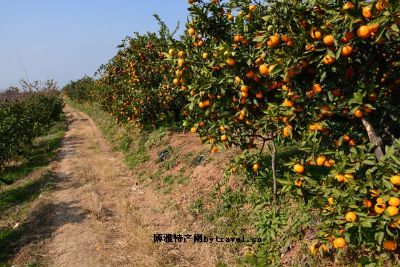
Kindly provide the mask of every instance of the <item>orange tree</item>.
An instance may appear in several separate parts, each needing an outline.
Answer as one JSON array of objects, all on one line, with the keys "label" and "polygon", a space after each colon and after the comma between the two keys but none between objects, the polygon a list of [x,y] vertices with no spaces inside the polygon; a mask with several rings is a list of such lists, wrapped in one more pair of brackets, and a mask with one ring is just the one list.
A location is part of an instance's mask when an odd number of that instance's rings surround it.
[{"label": "orange tree", "polygon": [[[191,13],[191,19],[187,26],[187,32],[182,41],[185,45],[185,51],[181,51],[181,55],[186,58],[177,59],[177,66],[184,64],[185,68],[189,69],[190,81],[188,88],[188,98],[190,103],[187,107],[185,125],[191,128],[191,132],[198,132],[203,140],[210,143],[212,152],[218,152],[218,146],[238,146],[243,149],[251,149],[260,144],[262,151],[266,145],[270,147],[270,151],[274,152],[275,146],[271,140],[277,140],[280,136],[287,137],[291,135],[292,128],[288,123],[290,113],[287,107],[280,104],[285,100],[279,90],[283,85],[283,79],[271,77],[270,72],[274,73],[274,66],[266,63],[267,54],[261,51],[261,43],[252,42],[254,38],[263,35],[260,31],[264,22],[260,15],[265,11],[267,7],[252,4],[248,1],[190,1],[193,5],[188,9]],[[260,163],[255,160],[253,168],[258,174],[262,175],[264,170],[260,167]],[[292,101],[285,101],[289,106]]]},{"label": "orange tree", "polygon": [[98,86],[97,81],[90,77],[86,76],[78,80],[69,82],[68,84],[64,86],[63,91],[63,93],[70,97],[71,99],[79,101],[95,101],[96,91],[98,89],[97,84]]},{"label": "orange tree", "polygon": [[[322,251],[327,247],[342,248],[346,246],[381,250],[382,247],[390,251],[396,250],[399,237],[399,222],[398,207],[400,203],[398,194],[400,163],[398,159],[399,115],[399,35],[400,13],[398,1],[383,0],[379,1],[267,1],[263,4],[253,4],[249,1],[200,1],[190,0],[190,20],[182,41],[185,47],[176,60],[178,67],[187,69],[190,76],[186,125],[212,145],[212,152],[218,152],[218,146],[236,145],[244,149],[255,147],[257,138],[262,141],[260,148],[273,139],[274,143],[296,142],[301,152],[288,163],[281,181],[284,185],[283,190],[292,189],[321,208],[323,220],[319,236],[324,245]],[[261,173],[265,167],[255,162],[252,167],[254,172]]]},{"label": "orange tree", "polygon": [[115,116],[117,121],[130,121],[138,125],[151,124],[180,119],[180,112],[184,99],[180,90],[175,90],[170,86],[169,82],[172,75],[172,69],[168,61],[164,60],[166,56],[165,51],[176,42],[167,28],[156,16],[161,26],[159,34],[153,33],[149,33],[142,35],[136,33],[135,36],[126,38],[119,47],[118,54],[106,64],[100,67],[98,73],[100,77],[98,81],[97,99],[101,103],[105,110],[109,112]]}]

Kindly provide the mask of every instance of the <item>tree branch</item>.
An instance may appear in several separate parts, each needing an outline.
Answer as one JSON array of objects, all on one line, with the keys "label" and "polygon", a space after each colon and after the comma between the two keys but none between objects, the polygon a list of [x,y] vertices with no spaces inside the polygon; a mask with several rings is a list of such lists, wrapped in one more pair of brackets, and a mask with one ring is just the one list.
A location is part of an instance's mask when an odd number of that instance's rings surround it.
[{"label": "tree branch", "polygon": [[372,144],[376,146],[374,153],[378,160],[384,155],[383,148],[382,150],[382,145],[383,143],[381,138],[377,133],[369,119],[365,117],[361,119],[363,124],[366,129],[369,139]]}]

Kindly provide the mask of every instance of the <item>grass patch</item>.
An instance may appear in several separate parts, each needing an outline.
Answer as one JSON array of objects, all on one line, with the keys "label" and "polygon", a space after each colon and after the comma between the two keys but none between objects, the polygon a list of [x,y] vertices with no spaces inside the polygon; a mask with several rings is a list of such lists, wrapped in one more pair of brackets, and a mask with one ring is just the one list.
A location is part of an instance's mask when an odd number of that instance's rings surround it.
[{"label": "grass patch", "polygon": [[50,175],[47,173],[38,179],[34,180],[30,180],[18,187],[9,189],[4,191],[0,193],[0,215],[4,212],[9,209],[22,204],[28,201],[31,201],[39,196],[42,191],[48,189]]},{"label": "grass patch", "polygon": [[30,181],[19,187],[5,191],[0,194],[0,214],[2,217],[14,211],[13,220],[21,223],[21,225],[15,229],[9,226],[4,227],[0,227],[0,266],[11,266],[10,261],[13,257],[16,249],[20,248],[30,240],[29,237],[32,233],[32,224],[36,223],[36,221],[28,222],[27,219],[28,215],[32,210],[33,203],[38,200],[38,198],[42,193],[50,191],[53,187],[54,183],[52,173],[47,172],[34,181]]}]

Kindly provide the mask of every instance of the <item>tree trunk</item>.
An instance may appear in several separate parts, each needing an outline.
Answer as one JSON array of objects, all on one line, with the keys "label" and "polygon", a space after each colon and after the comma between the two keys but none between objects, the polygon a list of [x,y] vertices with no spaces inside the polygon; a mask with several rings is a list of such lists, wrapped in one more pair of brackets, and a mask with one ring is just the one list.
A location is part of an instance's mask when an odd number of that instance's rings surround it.
[{"label": "tree trunk", "polygon": [[378,160],[384,155],[383,148],[382,149],[383,143],[381,137],[379,136],[373,126],[369,120],[369,119],[364,117],[363,119],[362,117],[362,122],[368,134],[369,139],[372,144],[376,146],[374,153]]},{"label": "tree trunk", "polygon": [[275,140],[272,140],[271,145],[270,153],[271,157],[272,172],[273,184],[273,200],[275,203],[277,195],[277,190],[276,173],[276,147],[274,141]]}]

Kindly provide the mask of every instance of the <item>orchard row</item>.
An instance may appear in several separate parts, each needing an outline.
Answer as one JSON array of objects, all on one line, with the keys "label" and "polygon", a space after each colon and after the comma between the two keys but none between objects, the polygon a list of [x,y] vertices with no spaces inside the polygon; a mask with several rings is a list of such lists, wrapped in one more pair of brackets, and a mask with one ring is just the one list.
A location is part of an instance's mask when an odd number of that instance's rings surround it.
[{"label": "orchard row", "polygon": [[27,91],[21,91],[17,88],[11,88],[0,95],[0,170],[6,165],[13,161],[17,161],[25,157],[30,155],[32,148],[32,143],[34,139],[41,134],[43,134],[43,130],[50,126],[52,122],[59,120],[62,112],[63,102],[55,88],[55,84],[49,81],[45,86],[38,91],[38,84],[25,84]]},{"label": "orchard row", "polygon": [[248,170],[267,179],[281,180],[280,191],[290,190],[313,202],[322,212],[322,221],[317,242],[312,247],[312,252],[327,253],[330,249],[347,247],[377,251],[396,251],[400,235],[399,195],[400,179],[399,139],[400,133],[400,29],[400,3],[394,0],[362,1],[264,1],[257,3],[247,0],[217,1],[190,0],[190,15],[185,34],[177,41],[161,21],[160,34],[150,33],[131,37],[124,40],[117,55],[99,69],[97,84],[77,98],[96,101],[119,122],[141,126],[180,121],[210,145],[211,152],[216,153],[222,148],[237,146],[244,150],[266,150],[274,156],[279,154],[279,149],[286,146],[297,146],[299,150],[285,166],[280,166],[278,179],[265,174],[272,167],[254,158],[248,164]]}]

